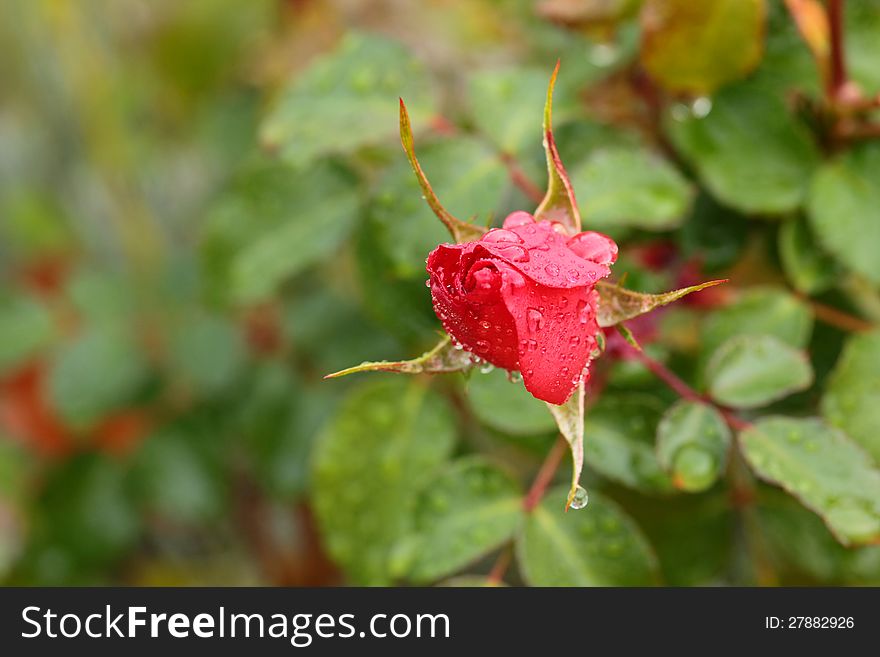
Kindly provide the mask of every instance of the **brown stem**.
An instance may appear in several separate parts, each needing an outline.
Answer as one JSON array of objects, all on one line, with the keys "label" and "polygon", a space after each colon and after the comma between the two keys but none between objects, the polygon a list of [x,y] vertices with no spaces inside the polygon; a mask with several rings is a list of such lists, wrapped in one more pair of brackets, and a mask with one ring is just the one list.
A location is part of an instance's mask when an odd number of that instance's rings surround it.
[{"label": "brown stem", "polygon": [[560,435],[543,462],[530,488],[523,501],[523,506],[526,512],[530,512],[538,505],[551,482],[568,448],[568,442]]},{"label": "brown stem", "polygon": [[519,189],[532,201],[539,204],[543,200],[544,194],[538,186],[532,181],[528,177],[510,153],[501,153],[500,157],[507,169],[512,182]]},{"label": "brown stem", "polygon": [[503,578],[511,563],[512,559],[512,552],[511,545],[509,544],[503,548],[486,579],[488,585],[497,586],[503,582]]},{"label": "brown stem", "polygon": [[870,322],[861,318],[850,315],[838,309],[810,299],[807,299],[817,319],[827,324],[846,331],[859,332],[871,331],[875,326]]},{"label": "brown stem", "polygon": [[843,22],[844,0],[828,0],[828,15],[830,31],[831,63],[827,93],[831,101],[835,99],[848,81],[846,67],[844,48],[844,37]]},{"label": "brown stem", "polygon": [[681,397],[691,401],[700,401],[709,403],[713,405],[732,429],[739,431],[746,429],[751,426],[748,422],[740,418],[727,409],[717,405],[705,396],[698,393],[662,363],[650,357],[643,351],[630,347],[631,353],[655,375]]}]

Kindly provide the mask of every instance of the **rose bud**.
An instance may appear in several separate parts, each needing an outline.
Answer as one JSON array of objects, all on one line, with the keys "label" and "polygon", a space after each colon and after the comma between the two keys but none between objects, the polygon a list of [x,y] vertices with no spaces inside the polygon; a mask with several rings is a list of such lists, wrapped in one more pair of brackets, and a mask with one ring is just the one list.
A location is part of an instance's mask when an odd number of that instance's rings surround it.
[{"label": "rose bud", "polygon": [[596,282],[610,274],[609,267],[617,258],[617,244],[607,236],[593,232],[583,232],[570,237],[554,222],[537,220],[527,212],[515,212],[507,217],[501,229],[492,229],[477,241],[439,245],[428,257],[427,268],[434,309],[445,329],[455,342],[485,361],[509,371],[520,371],[526,388],[535,397],[553,404],[563,404],[577,385],[589,376],[588,366],[597,348]]}]

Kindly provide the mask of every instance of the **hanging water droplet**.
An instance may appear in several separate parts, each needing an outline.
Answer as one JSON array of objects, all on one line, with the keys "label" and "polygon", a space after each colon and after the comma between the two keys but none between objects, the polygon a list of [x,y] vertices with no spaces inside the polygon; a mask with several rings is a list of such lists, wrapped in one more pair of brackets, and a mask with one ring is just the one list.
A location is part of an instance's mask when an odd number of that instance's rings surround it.
[{"label": "hanging water droplet", "polygon": [[575,490],[570,502],[569,506],[571,509],[578,510],[585,508],[588,504],[589,499],[587,491],[582,486],[578,485]]},{"label": "hanging water droplet", "polygon": [[464,348],[462,344],[456,342],[456,343],[453,344],[453,347],[455,350],[462,351]]},{"label": "hanging water droplet", "polygon": [[480,368],[480,373],[484,374],[488,374],[492,372],[495,368],[491,363],[485,362]]},{"label": "hanging water droplet", "polygon": [[510,383],[518,383],[522,381],[522,376],[521,372],[517,371],[507,371],[507,378]]},{"label": "hanging water droplet", "polygon": [[544,320],[542,312],[534,308],[529,308],[527,311],[527,321],[529,330],[534,333],[540,331],[543,326]]}]

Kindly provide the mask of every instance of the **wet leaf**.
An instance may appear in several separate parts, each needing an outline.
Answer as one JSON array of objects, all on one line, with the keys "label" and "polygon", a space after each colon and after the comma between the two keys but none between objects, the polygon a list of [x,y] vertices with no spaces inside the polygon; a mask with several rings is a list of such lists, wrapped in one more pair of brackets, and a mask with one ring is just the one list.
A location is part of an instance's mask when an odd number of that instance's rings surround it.
[{"label": "wet leaf", "polygon": [[418,536],[416,555],[408,575],[414,582],[428,582],[450,575],[509,540],[521,525],[523,519],[522,492],[516,482],[493,465],[480,459],[473,458],[457,461],[449,466],[430,482],[420,496],[415,510],[415,530]]},{"label": "wet leaf", "polygon": [[718,480],[725,468],[728,450],[731,440],[731,433],[724,419],[718,411],[707,403],[683,400],[668,409],[658,425],[656,450],[659,463],[671,475],[674,486],[692,493],[706,490]]},{"label": "wet leaf", "polygon": [[828,381],[821,404],[822,412],[829,422],[842,430],[871,454],[876,464],[880,462],[880,397],[880,332],[850,336]]},{"label": "wet leaf", "polygon": [[528,517],[523,534],[517,542],[517,557],[524,579],[532,586],[648,586],[657,583],[657,567],[656,558],[639,528],[611,501],[595,493],[591,494],[589,504],[585,509],[563,513],[556,501],[567,493],[562,487],[548,491],[542,502]]},{"label": "wet leaf", "polygon": [[401,540],[412,534],[412,520],[416,497],[451,454],[455,437],[453,415],[444,400],[426,388],[423,381],[394,378],[367,382],[352,391],[316,440],[313,464],[312,500],[329,555],[345,570],[352,582],[365,585],[383,585],[391,582],[394,552]]},{"label": "wet leaf", "polygon": [[880,538],[880,473],[858,446],[839,430],[831,428],[818,419],[804,418],[768,417],[760,420],[753,426],[740,434],[740,442],[748,463],[763,479],[780,486],[796,497],[806,506],[821,516],[837,539],[845,545],[860,544],[875,542]]},{"label": "wet leaf", "polygon": [[720,403],[736,408],[754,408],[763,406],[797,391],[807,389],[813,381],[813,372],[809,359],[803,351],[795,349],[770,335],[732,337],[715,351],[706,368],[706,377],[710,396]]}]

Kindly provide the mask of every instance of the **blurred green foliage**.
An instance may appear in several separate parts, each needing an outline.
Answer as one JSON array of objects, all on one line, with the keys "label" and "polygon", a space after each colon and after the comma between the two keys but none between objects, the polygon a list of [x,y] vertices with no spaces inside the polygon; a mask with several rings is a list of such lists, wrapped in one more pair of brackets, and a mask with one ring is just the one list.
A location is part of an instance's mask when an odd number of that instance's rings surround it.
[{"label": "blurred green foliage", "polygon": [[[545,585],[880,584],[880,213],[880,77],[880,1],[845,2],[845,79],[835,78],[822,31],[808,45],[783,0],[533,0],[493,1],[143,0],[3,0],[0,27],[0,508],[0,581],[12,584],[282,584],[499,583]],[[424,283],[426,254],[447,236],[427,207],[397,140],[398,96],[407,101],[423,166],[443,203],[456,215],[495,225],[513,209],[532,210],[545,182],[540,123],[547,80],[557,57],[563,61],[555,103],[555,133],[588,229],[604,230],[621,242],[614,276],[636,291],[656,292],[723,276],[731,282],[629,323],[648,353],[703,397],[682,401],[609,331],[607,352],[594,366],[586,423],[586,509],[562,513],[567,488],[551,486],[534,509],[522,503],[557,431],[547,409],[501,371],[407,379],[386,374],[322,381],[323,375],[367,359],[412,357],[435,343],[438,327]]]}]

